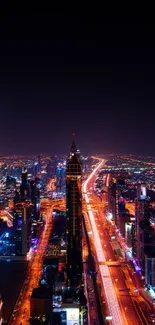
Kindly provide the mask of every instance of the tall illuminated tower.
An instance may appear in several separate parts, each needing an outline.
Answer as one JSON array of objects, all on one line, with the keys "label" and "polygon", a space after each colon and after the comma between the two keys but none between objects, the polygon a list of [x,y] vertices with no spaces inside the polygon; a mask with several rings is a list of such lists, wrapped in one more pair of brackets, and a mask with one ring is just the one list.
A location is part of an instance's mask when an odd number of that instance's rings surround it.
[{"label": "tall illuminated tower", "polygon": [[67,274],[67,284],[73,286],[79,286],[82,282],[83,267],[82,262],[82,187],[81,189],[82,183],[82,169],[80,160],[79,155],[76,148],[75,142],[73,140],[67,164],[66,175],[66,225],[67,254],[66,268]]},{"label": "tall illuminated tower", "polygon": [[27,178],[27,169],[24,167],[22,171],[22,182],[20,187],[20,191],[21,201],[22,202],[29,200],[30,196],[30,189],[29,184]]}]

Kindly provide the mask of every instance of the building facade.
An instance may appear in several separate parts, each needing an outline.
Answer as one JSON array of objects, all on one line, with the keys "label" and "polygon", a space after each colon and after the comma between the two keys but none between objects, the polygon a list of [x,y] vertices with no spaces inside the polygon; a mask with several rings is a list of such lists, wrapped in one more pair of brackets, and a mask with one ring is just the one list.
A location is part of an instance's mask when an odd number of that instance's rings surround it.
[{"label": "building facade", "polygon": [[67,164],[66,177],[66,230],[67,252],[66,270],[67,272],[67,284],[72,286],[76,286],[82,283],[83,272],[82,259],[82,169],[80,160],[77,151],[76,146],[74,141],[73,141],[70,152]]}]

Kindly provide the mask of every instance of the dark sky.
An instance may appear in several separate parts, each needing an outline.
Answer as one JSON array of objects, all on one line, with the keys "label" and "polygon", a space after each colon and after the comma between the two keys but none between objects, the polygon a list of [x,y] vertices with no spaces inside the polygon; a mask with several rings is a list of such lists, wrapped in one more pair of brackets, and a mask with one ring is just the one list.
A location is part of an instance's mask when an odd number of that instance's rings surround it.
[{"label": "dark sky", "polygon": [[41,152],[58,153],[67,153],[74,131],[76,135],[76,141],[80,150],[85,153],[101,153],[113,151],[119,152],[155,155],[155,59],[154,36],[155,26],[150,24],[104,24],[100,17],[68,16],[62,13],[44,14],[38,14],[30,16],[11,16],[1,17],[0,26],[1,39],[0,46],[0,154],[9,153],[37,153]]}]

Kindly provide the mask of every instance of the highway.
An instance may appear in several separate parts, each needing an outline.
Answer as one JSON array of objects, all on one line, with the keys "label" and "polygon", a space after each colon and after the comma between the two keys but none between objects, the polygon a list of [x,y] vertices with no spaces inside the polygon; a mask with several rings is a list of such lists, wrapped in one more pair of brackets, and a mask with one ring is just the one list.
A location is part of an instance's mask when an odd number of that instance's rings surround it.
[{"label": "highway", "polygon": [[[128,289],[128,284],[125,280],[124,272],[122,269],[121,264],[120,262],[120,266],[116,266],[111,263],[113,261],[117,261],[113,250],[109,241],[109,237],[105,231],[102,226],[103,225],[103,221],[101,217],[101,214],[97,213],[96,212],[95,219],[97,223],[102,244],[103,249],[104,247],[105,258],[107,262],[108,260],[110,274],[113,281],[113,285],[120,305],[125,324],[131,324],[132,322],[136,325],[139,324],[143,324],[137,313]],[[119,291],[121,290],[126,290],[124,291]]]},{"label": "highway", "polygon": [[[150,308],[146,303],[143,297],[141,297],[137,289],[142,285],[143,286],[141,279],[138,280],[140,280],[138,285],[137,287],[136,282],[133,278],[133,274],[135,273],[134,266],[130,263],[126,263],[126,261],[123,262],[121,257],[117,256],[118,261],[116,262],[112,262],[115,258],[116,260],[116,256],[114,253],[114,249],[117,245],[118,248],[121,244],[121,251],[124,256],[127,250],[127,246],[125,241],[122,237],[117,235],[116,232],[116,227],[114,223],[110,224],[110,232],[105,233],[107,237],[109,237],[110,242],[110,246],[105,245],[109,254],[111,251],[111,255],[107,256],[108,257],[106,258],[110,260],[109,265],[112,263],[118,263],[120,260],[120,265],[121,267],[119,269],[124,279],[124,282],[126,286],[129,290],[129,294],[131,298],[130,303],[130,311],[133,310],[133,304],[137,315],[137,320],[139,324],[149,324],[150,314],[151,309]],[[134,215],[135,213],[135,204],[133,203],[127,203],[127,208],[130,208],[130,213]],[[103,228],[106,228],[109,223],[109,222],[106,221],[105,215],[105,211],[103,212],[99,212],[102,214],[103,218],[103,222],[105,223],[105,227]],[[118,291],[121,282],[123,284],[123,280],[120,282],[118,277],[116,277],[116,283],[117,291]],[[128,308],[128,307],[125,307],[127,319],[128,319],[130,323],[131,313],[127,314]],[[110,174],[108,174],[107,177],[107,187],[109,186],[110,178]],[[123,295],[123,291],[119,298],[120,302],[123,307],[123,300],[121,296]],[[110,239],[110,234],[115,236],[114,240]],[[111,275],[114,270],[114,268],[110,268],[111,273]],[[106,196],[103,196],[103,199],[106,203]],[[145,306],[145,311],[144,310],[141,306]],[[138,273],[135,275],[139,277]],[[118,271],[118,268],[115,270]],[[128,305],[129,307],[129,302],[128,301]],[[117,272],[118,274],[119,276],[119,272]]]},{"label": "highway", "polygon": [[[131,296],[130,295],[125,281],[125,277],[121,267],[115,265],[109,266],[107,265],[110,261],[116,263],[116,258],[113,250],[110,243],[108,235],[104,228],[104,221],[105,217],[103,211],[105,209],[98,209],[94,210],[95,204],[98,208],[100,200],[94,193],[90,193],[93,186],[94,181],[98,171],[103,165],[105,161],[103,159],[93,171],[86,181],[83,186],[83,191],[85,199],[92,231],[92,235],[94,243],[94,246],[97,258],[97,262],[99,266],[99,272],[101,276],[102,283],[107,305],[109,312],[109,316],[111,316],[111,323],[115,325],[118,324],[145,324],[138,314]],[[106,260],[108,262],[106,265]]]},{"label": "highway", "polygon": [[66,202],[65,198],[58,198],[54,199],[46,198],[42,198],[41,201],[41,208],[47,208],[51,207],[53,209],[57,209],[62,211],[66,211]]},{"label": "highway", "polygon": [[9,322],[9,324],[16,325],[26,325],[28,322],[30,315],[30,297],[34,288],[38,286],[42,271],[43,264],[43,260],[46,249],[49,239],[52,228],[52,207],[49,206],[46,210],[46,223],[42,234],[39,241],[36,252],[33,254],[31,260],[29,261],[29,265],[26,279],[15,307],[11,318]]},{"label": "highway", "polygon": [[84,198],[87,205],[88,213],[90,222],[92,229],[94,241],[94,245],[98,263],[99,265],[99,271],[101,275],[102,283],[105,294],[109,312],[110,314],[106,316],[111,316],[112,320],[112,324],[116,325],[120,325],[124,324],[123,318],[119,304],[117,298],[114,288],[109,270],[107,265],[100,265],[100,262],[106,262],[105,255],[100,238],[99,233],[92,208],[91,207],[91,201],[89,196],[91,196],[86,193],[91,191],[90,190],[89,185],[90,185],[94,179],[99,169],[104,165],[105,161],[103,160],[102,160],[93,171],[85,182],[83,186],[83,188]]}]

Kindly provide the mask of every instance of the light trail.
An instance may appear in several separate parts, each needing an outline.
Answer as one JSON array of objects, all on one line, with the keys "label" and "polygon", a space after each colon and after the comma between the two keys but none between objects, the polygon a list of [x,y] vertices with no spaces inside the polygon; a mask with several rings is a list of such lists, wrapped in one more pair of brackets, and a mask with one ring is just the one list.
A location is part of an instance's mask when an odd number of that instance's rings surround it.
[{"label": "light trail", "polygon": [[[18,309],[16,316],[13,316],[13,312],[8,324],[17,325],[24,325],[28,324],[28,321],[30,317],[30,311],[31,313],[30,304],[30,298],[32,294],[33,289],[37,287],[38,287],[39,282],[41,277],[43,266],[43,259],[45,254],[52,228],[52,207],[48,207],[46,210],[46,223],[42,234],[38,243],[38,245],[36,253],[32,255],[31,259],[30,257],[29,271],[26,278],[27,282],[22,288],[22,298],[19,296],[14,308],[14,312]],[[19,302],[20,300],[21,304],[19,306]]]},{"label": "light trail", "polygon": [[13,227],[13,216],[8,212],[10,211],[3,209],[5,210],[1,210],[0,213],[0,218],[4,220],[5,222],[6,220],[7,225],[9,228]]},{"label": "light trail", "polygon": [[108,187],[110,182],[110,174],[108,174],[106,180],[106,187]]},{"label": "light trail", "polygon": [[[123,319],[116,295],[108,267],[107,265],[99,265],[99,268],[106,298],[110,314],[111,317],[112,315],[112,324],[115,325],[122,325],[124,324]],[[96,252],[98,263],[106,261],[99,234],[98,231],[95,221],[95,218],[92,209],[91,210],[90,200],[87,194],[87,187],[89,182],[101,167],[105,161],[106,160],[102,160],[93,171],[89,176],[87,180],[84,182],[83,187],[84,197],[87,204],[88,212],[93,233],[94,239],[94,244]]]}]

